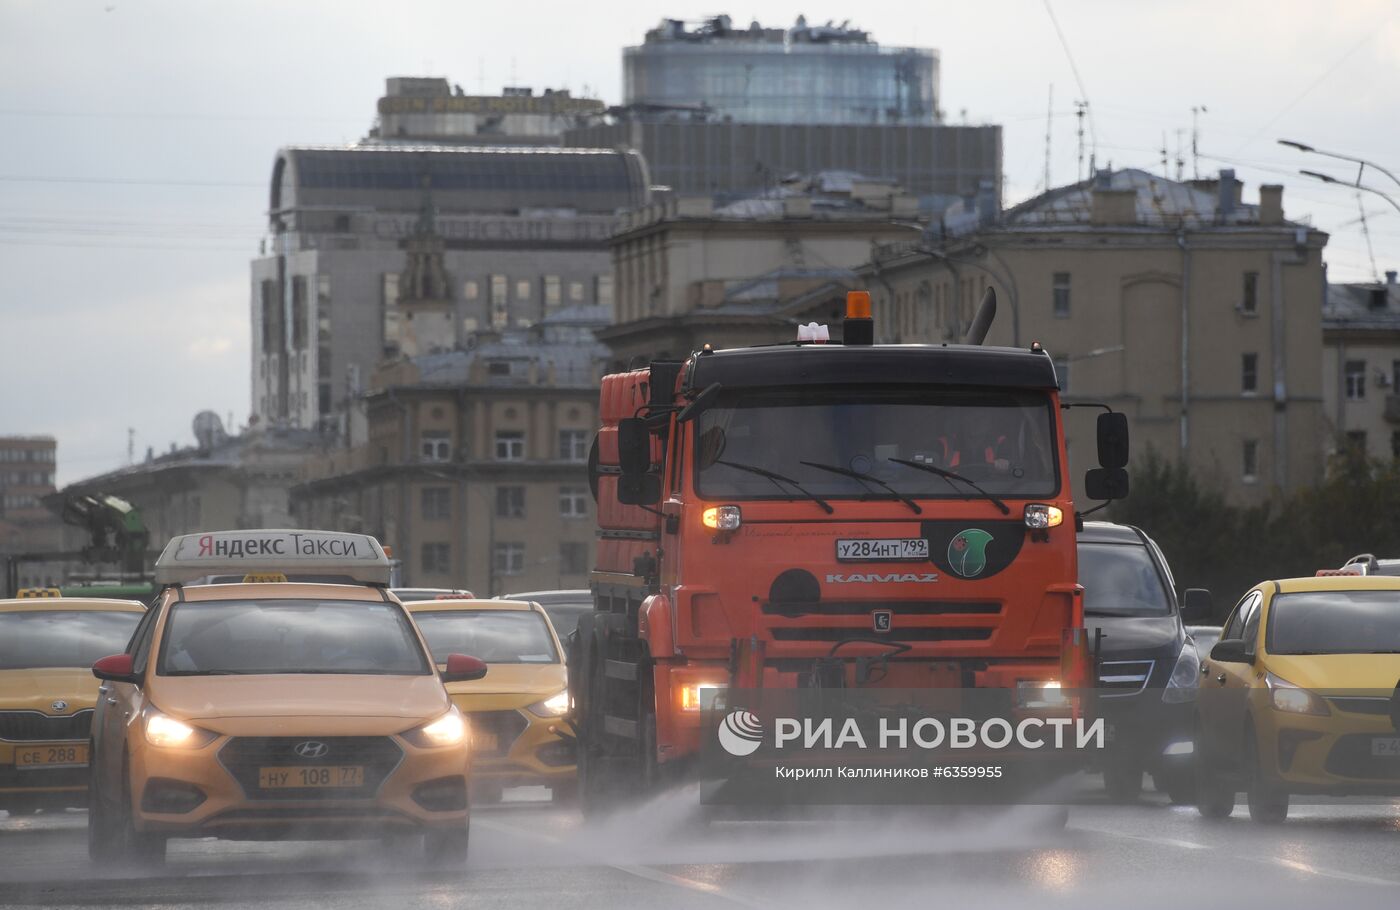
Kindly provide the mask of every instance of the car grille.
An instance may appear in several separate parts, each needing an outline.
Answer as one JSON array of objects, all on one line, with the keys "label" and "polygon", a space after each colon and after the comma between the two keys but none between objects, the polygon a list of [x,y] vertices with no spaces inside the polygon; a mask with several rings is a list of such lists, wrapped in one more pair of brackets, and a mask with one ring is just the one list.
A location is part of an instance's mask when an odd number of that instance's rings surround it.
[{"label": "car grille", "polygon": [[1371,697],[1348,696],[1344,697],[1332,697],[1327,700],[1338,710],[1353,713],[1384,716],[1390,714],[1391,701],[1390,697]]},{"label": "car grille", "polygon": [[474,755],[483,758],[495,758],[507,756],[517,737],[528,727],[528,720],[516,710],[470,712],[467,715],[473,732],[494,735],[496,744],[494,749],[474,749]]},{"label": "car grille", "polygon": [[64,716],[50,716],[34,711],[10,711],[0,712],[0,739],[15,741],[38,741],[85,740],[89,738],[93,713],[91,708]]},{"label": "car grille", "polygon": [[1132,695],[1139,692],[1146,686],[1155,664],[1154,660],[1135,660],[1133,661],[1105,661],[1101,663],[1099,675],[1099,689],[1108,691],[1102,694],[1111,697]]},{"label": "car grille", "polygon": [[1376,780],[1400,780],[1400,760],[1393,756],[1375,756],[1371,755],[1373,736],[1365,734],[1350,734],[1339,737],[1329,754],[1325,766],[1327,771],[1340,776]]},{"label": "car grille", "polygon": [[[219,752],[220,762],[237,781],[248,798],[273,800],[308,799],[370,798],[403,758],[402,749],[389,737],[302,737],[237,737],[229,740]],[[351,788],[298,788],[264,789],[259,786],[259,770],[268,767],[360,766],[364,767],[364,786]],[[308,741],[326,744],[325,756],[310,759],[299,757],[295,751],[297,746]]]}]

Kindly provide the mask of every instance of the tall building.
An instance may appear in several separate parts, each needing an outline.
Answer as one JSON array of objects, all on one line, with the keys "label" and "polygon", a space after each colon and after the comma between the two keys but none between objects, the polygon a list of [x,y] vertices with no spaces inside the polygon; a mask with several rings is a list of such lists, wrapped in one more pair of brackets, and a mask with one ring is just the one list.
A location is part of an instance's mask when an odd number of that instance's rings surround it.
[{"label": "tall building", "polygon": [[[310,429],[340,428],[345,404],[365,389],[371,372],[386,354],[450,350],[468,345],[477,334],[525,328],[568,306],[612,306],[612,277],[608,243],[620,211],[647,204],[650,186],[644,162],[634,151],[462,145],[380,144],[345,147],[286,147],[278,153],[271,178],[270,245],[251,267],[252,403],[254,422]],[[408,262],[438,256],[430,272],[406,270]]]},{"label": "tall building", "polygon": [[801,15],[790,29],[762,27],[756,20],[746,29],[735,29],[729,16],[719,15],[690,28],[685,21],[669,19],[647,33],[643,44],[624,49],[624,106],[646,112],[700,113],[727,122],[780,124],[933,125],[940,121],[938,52],[927,48],[880,46],[865,32],[848,26],[848,22],[811,27]]},{"label": "tall building", "polygon": [[[14,555],[58,551],[62,544],[62,525],[58,517],[45,506],[43,499],[55,492],[56,440],[48,436],[0,436],[0,570],[5,568],[5,558]],[[17,566],[19,587],[46,586],[55,583],[62,578],[62,565],[50,562],[26,562]]]},{"label": "tall building", "polygon": [[[887,341],[954,341],[964,336],[986,286],[996,288],[999,305],[988,343],[1025,346],[1039,340],[1055,359],[1064,399],[1073,403],[1103,402],[1128,415],[1136,457],[1150,450],[1188,465],[1198,477],[1234,501],[1247,505],[1319,481],[1324,469],[1323,356],[1324,233],[1284,218],[1282,186],[1261,186],[1257,205],[1242,202],[1242,185],[1228,169],[1213,179],[1182,183],[1131,169],[1100,173],[1090,180],[1054,189],[1003,213],[986,204],[947,214],[941,228],[920,242],[887,245],[857,273],[874,298],[878,338]],[[1072,474],[1077,481],[1095,462],[1093,409],[1072,410],[1067,422]]]},{"label": "tall building", "polygon": [[842,25],[809,26],[802,18],[789,30],[754,25],[735,30],[727,16],[718,16],[693,28],[680,20],[667,20],[647,34],[643,44],[624,49],[625,102],[602,119],[566,129],[564,143],[571,146],[636,149],[646,157],[653,182],[685,195],[713,194],[732,198],[771,188],[788,175],[841,170],[892,180],[920,199],[921,208],[936,211],[989,180],[1000,194],[1002,150],[1000,126],[942,126],[938,52],[927,48],[883,47],[862,31]]},{"label": "tall building", "polygon": [[1349,284],[1329,284],[1323,316],[1323,357],[1322,380],[1329,449],[1348,444],[1377,459],[1400,458],[1400,289],[1396,271],[1387,271],[1385,283]]},{"label": "tall building", "polygon": [[378,101],[378,123],[370,134],[370,141],[388,142],[508,145],[561,145],[563,130],[604,113],[605,105],[599,100],[573,97],[569,91],[546,89],[539,96],[526,87],[508,87],[498,96],[468,95],[442,77],[393,77],[386,80],[386,93]]}]

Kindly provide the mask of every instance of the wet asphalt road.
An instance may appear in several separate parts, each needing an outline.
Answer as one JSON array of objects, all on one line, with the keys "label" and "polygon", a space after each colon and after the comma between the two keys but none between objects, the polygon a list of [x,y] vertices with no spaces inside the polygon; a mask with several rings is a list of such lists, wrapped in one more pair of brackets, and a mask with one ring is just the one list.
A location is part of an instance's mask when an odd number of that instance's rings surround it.
[{"label": "wet asphalt road", "polygon": [[164,867],[111,874],[90,867],[85,852],[85,813],[73,811],[0,819],[0,906],[297,908],[460,907],[795,907],[804,910],[908,906],[1170,908],[1225,906],[1330,907],[1347,902],[1366,909],[1400,904],[1400,804],[1375,803],[1296,807],[1287,824],[1269,829],[1250,822],[1242,806],[1229,821],[1211,823],[1150,793],[1133,805],[1110,805],[1092,796],[1074,809],[1066,831],[1036,830],[1043,809],[965,811],[957,817],[874,818],[819,822],[715,822],[707,827],[690,823],[693,793],[664,795],[644,811],[625,813],[604,823],[585,824],[574,810],[522,799],[475,811],[470,859],[462,870],[430,870],[411,854],[391,852],[379,842],[265,843],[176,840]]}]

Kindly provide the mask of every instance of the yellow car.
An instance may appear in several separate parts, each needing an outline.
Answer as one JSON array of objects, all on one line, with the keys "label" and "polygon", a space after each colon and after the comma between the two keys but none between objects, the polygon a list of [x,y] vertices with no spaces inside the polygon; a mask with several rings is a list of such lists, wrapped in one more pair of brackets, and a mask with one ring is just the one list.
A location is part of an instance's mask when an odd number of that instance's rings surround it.
[{"label": "yellow car", "polygon": [[[430,858],[458,862],[465,856],[469,827],[468,782],[470,754],[468,725],[448,697],[443,681],[481,678],[487,671],[481,662],[458,654],[447,656],[440,674],[403,606],[386,592],[391,564],[372,536],[311,531],[253,530],[178,536],[156,561],[155,580],[161,590],[124,652],[96,661],[91,672],[107,683],[94,721],[88,852],[96,861],[162,860],[168,838],[216,836],[235,839],[372,837],[423,834]],[[234,583],[199,583],[232,574]]]},{"label": "yellow car", "polygon": [[1238,790],[1246,791],[1250,817],[1264,823],[1286,819],[1291,794],[1400,796],[1400,578],[1380,576],[1335,576],[1267,581],[1250,590],[1232,612],[1202,669],[1199,710],[1198,808],[1204,817],[1219,818],[1231,814]]},{"label": "yellow car", "polygon": [[571,796],[575,790],[575,739],[563,718],[568,710],[567,679],[561,644],[543,607],[533,602],[491,600],[414,601],[407,606],[439,664],[453,651],[477,657],[489,667],[489,675],[483,680],[449,683],[447,687],[455,705],[470,719],[474,752],[473,785],[479,799],[498,799],[503,786],[548,785],[556,799]]},{"label": "yellow car", "polygon": [[86,805],[88,738],[99,687],[89,671],[94,660],[125,647],[146,608],[139,601],[62,598],[55,596],[0,600],[0,807],[14,815],[31,813],[39,809]]}]

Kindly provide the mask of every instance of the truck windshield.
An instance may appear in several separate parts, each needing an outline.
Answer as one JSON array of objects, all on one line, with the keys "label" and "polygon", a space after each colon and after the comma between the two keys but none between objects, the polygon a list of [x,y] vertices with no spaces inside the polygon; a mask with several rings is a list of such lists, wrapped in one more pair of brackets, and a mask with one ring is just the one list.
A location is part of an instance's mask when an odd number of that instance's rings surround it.
[{"label": "truck windshield", "polygon": [[991,494],[1008,497],[1050,497],[1059,491],[1054,425],[1056,415],[1047,392],[912,387],[897,389],[807,386],[793,389],[729,390],[695,422],[696,491],[707,499],[795,499],[793,489],[738,465],[775,472],[799,482],[806,492],[824,498],[889,498],[889,491],[859,478],[813,467],[813,463],[839,466],[879,479],[905,496],[920,498],[978,498],[982,495],[960,481],[917,470],[891,460],[902,459],[942,468],[969,479]]},{"label": "truck windshield", "polygon": [[1266,642],[1268,652],[1276,655],[1325,654],[1400,654],[1400,591],[1318,591],[1276,595],[1270,606]]}]

